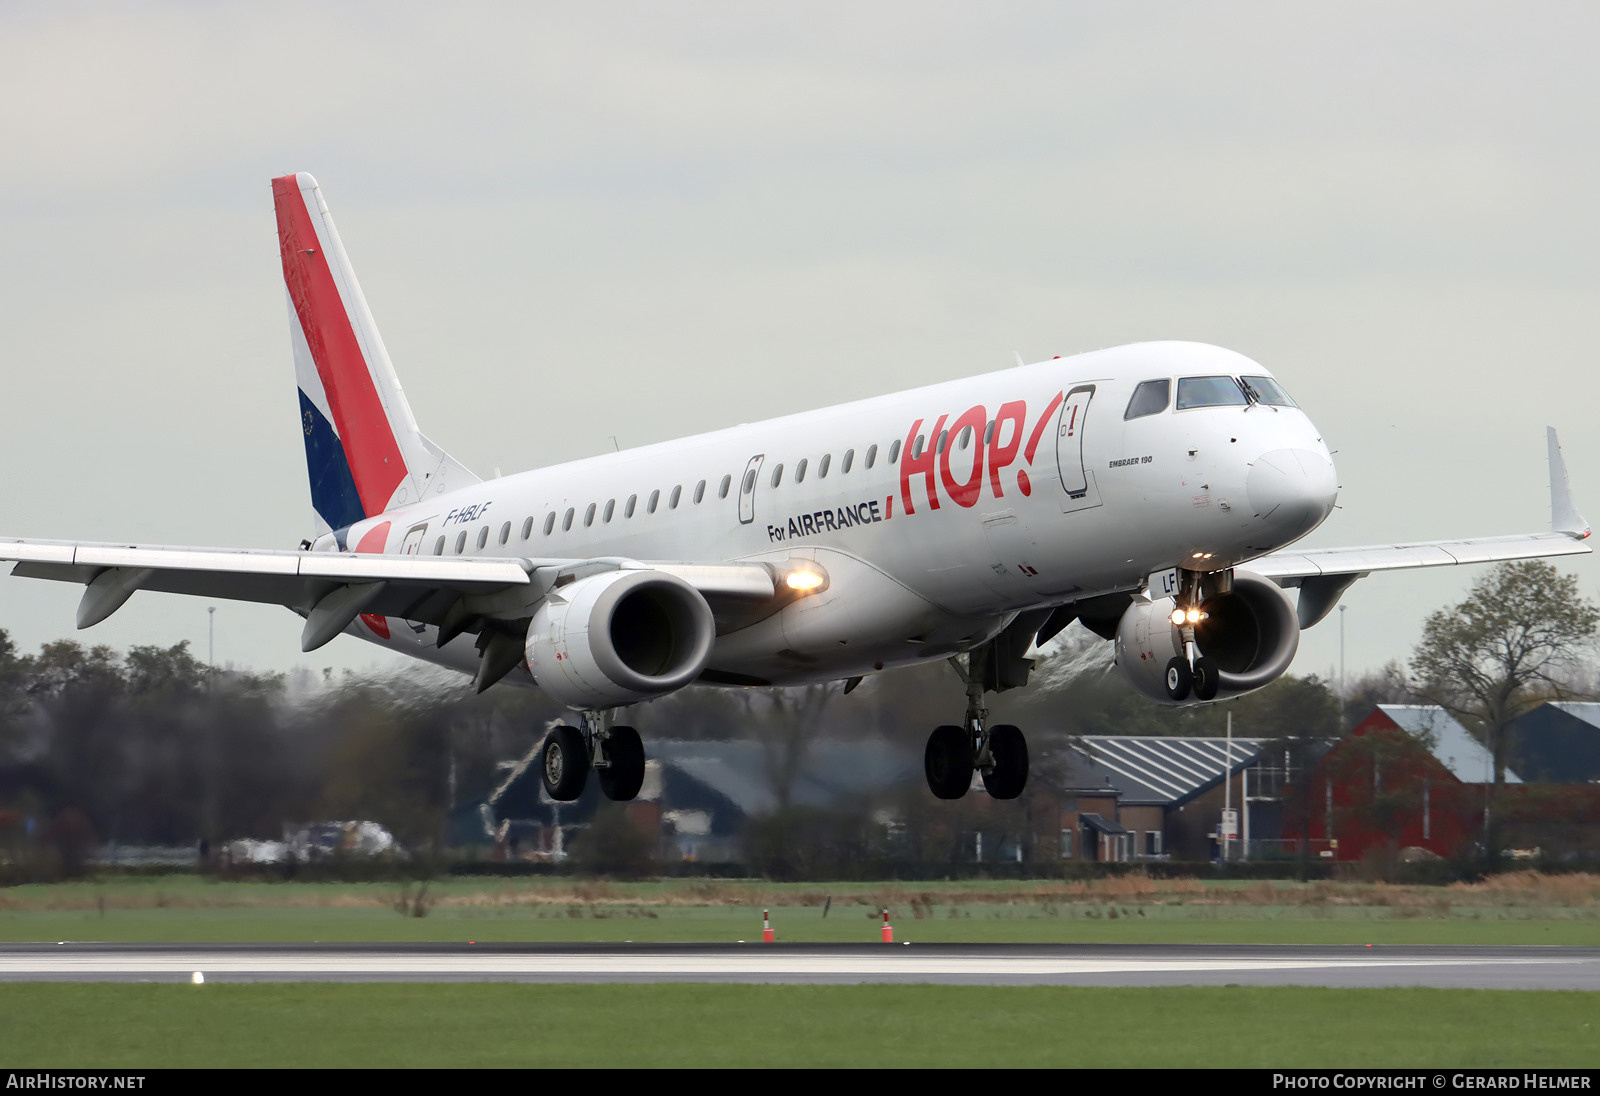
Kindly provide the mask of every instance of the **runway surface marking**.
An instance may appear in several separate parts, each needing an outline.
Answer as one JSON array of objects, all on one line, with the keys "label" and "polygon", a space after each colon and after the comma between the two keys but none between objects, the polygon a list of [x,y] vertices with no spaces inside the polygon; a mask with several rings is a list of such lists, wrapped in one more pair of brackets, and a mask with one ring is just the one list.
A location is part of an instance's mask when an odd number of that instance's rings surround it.
[{"label": "runway surface marking", "polygon": [[1345,986],[1431,985],[1458,988],[1546,988],[1600,990],[1600,948],[1397,948],[1163,945],[1108,947],[1061,945],[974,947],[951,945],[848,947],[695,945],[638,947],[505,945],[129,945],[64,943],[60,945],[0,945],[0,981],[56,980],[109,981],[187,979],[193,971],[230,980],[403,981],[517,980],[563,982],[687,981],[854,982],[944,981],[971,984],[1181,985],[1240,983]]},{"label": "runway surface marking", "polygon": [[816,954],[689,956],[595,954],[582,956],[505,954],[392,956],[355,954],[246,956],[199,951],[158,956],[122,955],[3,956],[0,960],[0,973],[178,973],[202,969],[219,972],[348,973],[413,973],[662,974],[722,973],[735,974],[949,974],[1071,974],[1200,971],[1251,971],[1367,967],[1556,963],[1564,960],[1534,958],[1432,959],[1122,959],[1108,960],[961,956],[919,956],[914,953],[881,958]]}]

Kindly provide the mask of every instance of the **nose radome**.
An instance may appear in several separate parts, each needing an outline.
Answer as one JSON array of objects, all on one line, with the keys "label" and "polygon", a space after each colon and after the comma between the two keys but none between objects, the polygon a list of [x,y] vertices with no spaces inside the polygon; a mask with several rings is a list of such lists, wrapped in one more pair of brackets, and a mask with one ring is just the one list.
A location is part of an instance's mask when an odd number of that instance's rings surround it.
[{"label": "nose radome", "polygon": [[1337,496],[1336,472],[1331,461],[1325,454],[1307,449],[1282,449],[1264,453],[1253,462],[1246,479],[1247,495],[1257,518],[1267,523],[1274,531],[1291,539],[1310,531],[1322,522],[1331,511]]}]

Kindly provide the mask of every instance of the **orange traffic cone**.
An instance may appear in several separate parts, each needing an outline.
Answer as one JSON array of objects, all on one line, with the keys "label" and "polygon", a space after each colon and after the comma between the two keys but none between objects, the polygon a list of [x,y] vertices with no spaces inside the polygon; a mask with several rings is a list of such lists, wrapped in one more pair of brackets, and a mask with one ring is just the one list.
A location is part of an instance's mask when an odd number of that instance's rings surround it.
[{"label": "orange traffic cone", "polygon": [[775,933],[770,924],[769,911],[764,909],[763,914],[763,942],[768,943],[775,942]]},{"label": "orange traffic cone", "polygon": [[889,920],[889,913],[886,907],[882,912],[882,943],[894,943],[893,930]]}]

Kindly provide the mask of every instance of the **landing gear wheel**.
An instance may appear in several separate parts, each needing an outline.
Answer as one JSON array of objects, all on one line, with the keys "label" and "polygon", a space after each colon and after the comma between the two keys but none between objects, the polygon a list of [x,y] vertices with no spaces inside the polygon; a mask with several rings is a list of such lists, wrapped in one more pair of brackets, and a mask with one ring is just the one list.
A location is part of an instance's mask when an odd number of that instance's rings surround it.
[{"label": "landing gear wheel", "polygon": [[596,774],[601,791],[609,799],[615,801],[631,801],[639,794],[645,774],[645,753],[638,733],[633,727],[617,726],[611,729],[604,745],[605,756],[609,762],[609,766],[596,769]]},{"label": "landing gear wheel", "polygon": [[930,789],[937,798],[951,800],[963,798],[971,784],[974,761],[973,745],[970,736],[962,727],[945,725],[935,729],[929,737],[925,751],[925,775]]},{"label": "landing gear wheel", "polygon": [[542,748],[540,762],[544,789],[553,800],[565,802],[576,800],[582,793],[590,768],[588,750],[582,733],[574,727],[558,726],[549,733]]},{"label": "landing gear wheel", "polygon": [[1206,657],[1200,657],[1195,662],[1192,673],[1192,685],[1194,694],[1200,701],[1213,701],[1217,695],[1219,686],[1219,671],[1214,661]]},{"label": "landing gear wheel", "polygon": [[1181,702],[1189,697],[1193,681],[1193,674],[1187,661],[1180,657],[1174,657],[1166,664],[1165,685],[1170,699]]},{"label": "landing gear wheel", "polygon": [[1017,798],[1025,787],[1028,774],[1028,752],[1025,738],[1018,726],[998,725],[990,729],[989,751],[994,763],[993,770],[985,774],[984,785],[989,795],[998,800],[1009,800]]}]

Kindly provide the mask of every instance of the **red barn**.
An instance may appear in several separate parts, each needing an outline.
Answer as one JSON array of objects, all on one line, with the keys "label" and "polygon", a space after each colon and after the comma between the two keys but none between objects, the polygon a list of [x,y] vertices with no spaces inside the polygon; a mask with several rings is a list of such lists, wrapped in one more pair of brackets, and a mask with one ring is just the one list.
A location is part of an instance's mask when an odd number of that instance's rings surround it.
[{"label": "red barn", "polygon": [[[1336,860],[1358,860],[1375,848],[1421,847],[1449,859],[1482,835],[1487,792],[1488,752],[1467,730],[1438,707],[1381,704],[1327,752],[1295,794],[1311,797],[1309,835],[1315,848],[1331,837]],[[1507,772],[1507,783],[1520,783],[1515,774]]]}]

